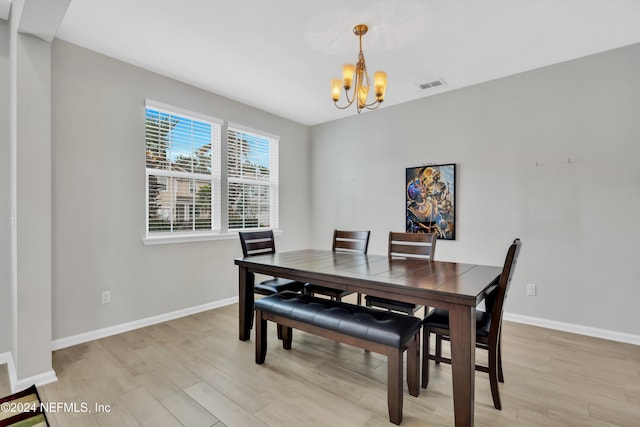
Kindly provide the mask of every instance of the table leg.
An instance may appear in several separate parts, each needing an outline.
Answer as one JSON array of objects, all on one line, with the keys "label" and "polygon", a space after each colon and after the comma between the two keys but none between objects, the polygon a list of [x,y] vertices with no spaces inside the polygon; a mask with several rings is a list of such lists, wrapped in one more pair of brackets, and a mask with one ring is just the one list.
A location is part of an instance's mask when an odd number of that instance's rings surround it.
[{"label": "table leg", "polygon": [[475,374],[475,354],[476,330],[475,307],[457,306],[449,310],[451,350],[455,423],[456,427],[469,427],[474,425],[474,396]]},{"label": "table leg", "polygon": [[253,290],[255,277],[253,273],[249,272],[246,267],[239,266],[239,340],[244,341],[249,340],[252,325],[254,301],[254,295]]}]

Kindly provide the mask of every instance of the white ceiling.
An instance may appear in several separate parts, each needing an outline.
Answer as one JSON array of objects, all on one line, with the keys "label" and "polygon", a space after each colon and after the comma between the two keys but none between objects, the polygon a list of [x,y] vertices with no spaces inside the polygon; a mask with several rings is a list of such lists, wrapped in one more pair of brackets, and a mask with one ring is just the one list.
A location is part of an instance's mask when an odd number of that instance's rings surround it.
[{"label": "white ceiling", "polygon": [[[363,48],[370,74],[379,69],[388,72],[389,85],[383,107],[640,42],[640,0],[241,0],[72,0],[57,34],[61,39],[307,125],[317,124],[355,114],[355,107],[343,111],[335,108],[330,97],[330,79],[341,76],[341,64],[356,62],[359,39],[350,31],[355,24],[366,23],[370,31],[363,39]],[[442,78],[446,83],[445,87],[423,90],[418,85]]]}]

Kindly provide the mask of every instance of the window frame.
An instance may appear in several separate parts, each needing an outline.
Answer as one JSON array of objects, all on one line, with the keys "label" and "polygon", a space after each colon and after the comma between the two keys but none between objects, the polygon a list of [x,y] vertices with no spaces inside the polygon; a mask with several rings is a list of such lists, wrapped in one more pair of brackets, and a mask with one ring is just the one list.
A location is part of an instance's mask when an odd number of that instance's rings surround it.
[{"label": "window frame", "polygon": [[[209,122],[212,126],[212,157],[211,164],[212,172],[211,176],[212,184],[212,229],[162,232],[149,233],[149,174],[167,178],[164,188],[158,191],[169,192],[170,182],[173,176],[171,171],[147,167],[145,155],[145,234],[142,239],[143,245],[150,245],[218,240],[237,239],[238,232],[250,230],[269,229],[273,230],[275,235],[281,235],[279,220],[279,148],[280,137],[236,123],[229,123],[221,119],[160,102],[146,99],[144,109],[146,135],[146,113],[149,108],[177,116],[182,116],[188,119]],[[229,143],[228,128],[265,139],[270,142],[270,178],[268,182],[271,197],[270,206],[270,226],[255,228],[230,228],[229,213],[229,188],[228,151]],[[217,150],[214,150],[214,125],[218,128]],[[184,172],[174,172],[175,175],[186,176]],[[214,218],[217,223],[214,228]],[[261,186],[267,183],[261,182]]]},{"label": "window frame", "polygon": [[[249,179],[245,177],[231,177],[228,164],[226,170],[227,185],[226,186],[227,191],[226,204],[227,219],[226,223],[228,232],[235,232],[251,230],[267,230],[265,229],[279,230],[279,147],[280,137],[276,135],[271,134],[235,123],[229,122],[226,127],[225,150],[227,154],[227,163],[229,158],[229,131],[231,130],[238,133],[242,133],[252,137],[268,141],[269,145],[269,180],[253,179]],[[230,188],[231,184],[243,184],[269,187],[270,202],[269,203],[269,227],[253,227],[231,228],[231,222],[229,218],[230,212]]]},{"label": "window frame", "polygon": [[[211,174],[193,171],[189,172],[153,168],[148,166],[145,154],[145,236],[142,243],[149,244],[189,241],[196,241],[210,238],[221,233],[221,215],[222,211],[220,202],[222,183],[222,170],[221,153],[224,121],[220,119],[181,108],[150,100],[145,100],[144,112],[145,122],[145,136],[147,131],[146,120],[149,109],[180,118],[205,123],[210,126],[211,136]],[[193,180],[210,182],[212,190],[211,205],[211,227],[206,229],[176,230],[165,232],[154,232],[150,230],[149,205],[149,179],[151,175],[166,179],[164,188],[160,187],[158,191],[166,193],[176,184],[177,180],[188,179],[188,190],[190,190]],[[174,212],[185,209],[184,204],[175,200],[176,195],[173,189],[171,205]]]}]

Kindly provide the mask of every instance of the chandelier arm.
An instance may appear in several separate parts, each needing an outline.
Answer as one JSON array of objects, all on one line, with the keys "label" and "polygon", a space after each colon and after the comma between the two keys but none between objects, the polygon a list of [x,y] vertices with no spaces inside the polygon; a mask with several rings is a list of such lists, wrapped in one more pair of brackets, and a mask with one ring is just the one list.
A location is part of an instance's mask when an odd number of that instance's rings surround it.
[{"label": "chandelier arm", "polygon": [[[334,105],[339,109],[344,109],[348,108],[352,105],[356,98],[356,96],[354,95],[355,96],[351,99],[349,99],[349,94],[348,90],[344,89],[345,95],[347,100],[347,104],[346,105],[342,107],[338,105],[338,101],[334,101]],[[355,94],[355,90],[354,93]]]},{"label": "chandelier arm", "polygon": [[351,100],[349,103],[344,106],[339,106],[337,101],[334,101],[334,105],[339,109],[346,109],[350,107],[353,103],[354,100]]},{"label": "chandelier arm", "polygon": [[357,97],[356,95],[357,81],[357,77],[355,81],[356,83],[356,84],[353,89],[353,98],[351,99],[349,99],[349,91],[346,89],[344,90],[346,99],[347,99],[348,105],[351,105]]}]

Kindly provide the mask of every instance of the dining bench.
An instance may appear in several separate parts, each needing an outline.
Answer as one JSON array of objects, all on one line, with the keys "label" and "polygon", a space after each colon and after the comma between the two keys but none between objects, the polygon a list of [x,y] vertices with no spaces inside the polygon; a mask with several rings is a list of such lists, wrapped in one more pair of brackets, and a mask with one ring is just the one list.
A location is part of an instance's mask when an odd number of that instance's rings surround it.
[{"label": "dining bench", "polygon": [[407,350],[407,382],[410,395],[418,397],[419,393],[418,385],[421,319],[415,317],[347,303],[290,292],[285,292],[262,298],[255,302],[256,320],[256,335],[255,360],[257,364],[263,364],[266,358],[267,344],[267,320],[275,322],[281,330],[283,347],[288,350],[292,347],[292,329],[296,329],[387,356],[387,394],[389,418],[392,423],[400,424],[402,420],[403,394],[403,352]]}]

